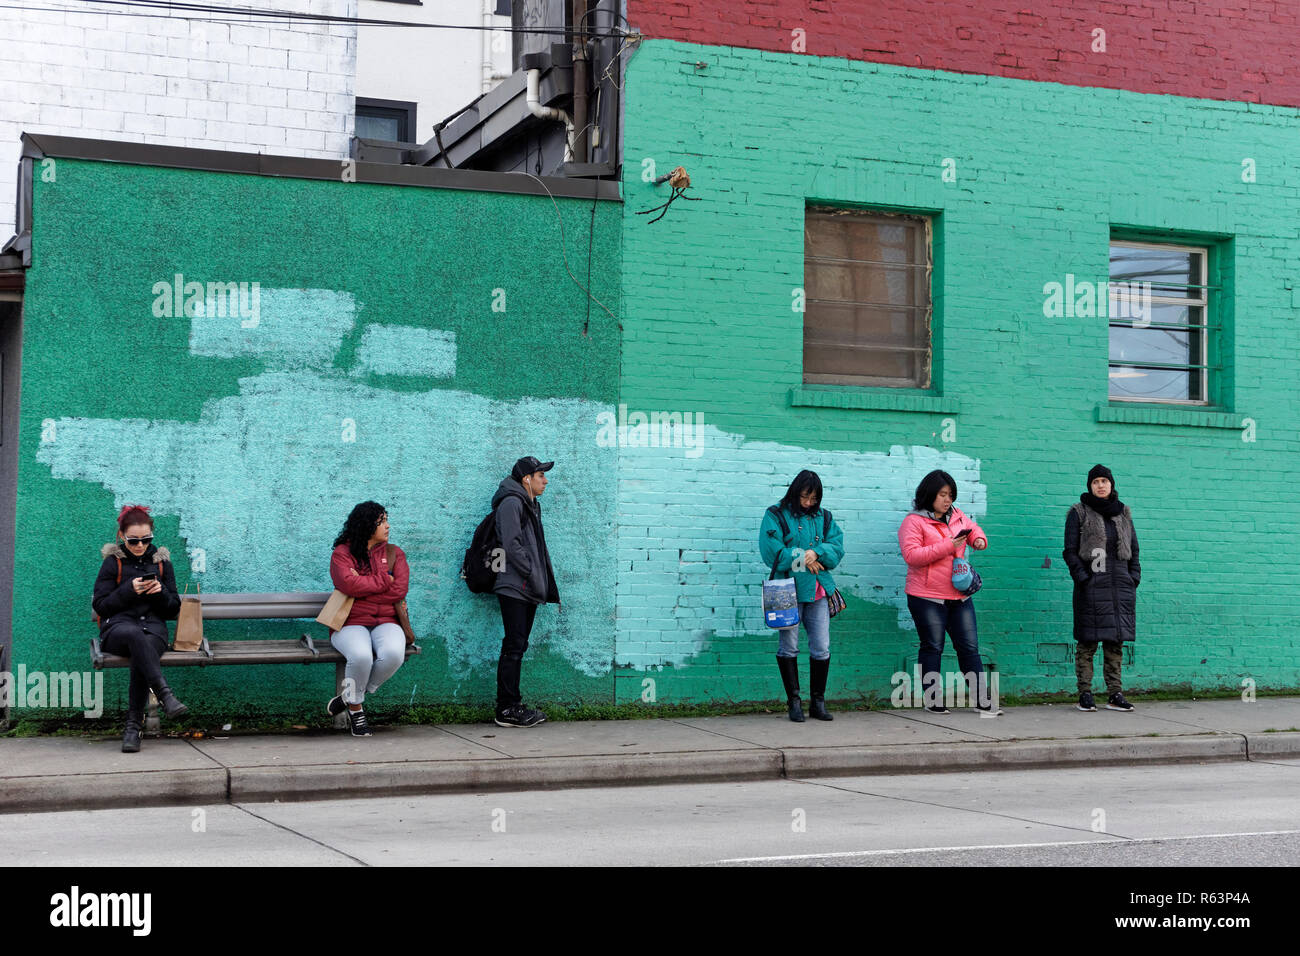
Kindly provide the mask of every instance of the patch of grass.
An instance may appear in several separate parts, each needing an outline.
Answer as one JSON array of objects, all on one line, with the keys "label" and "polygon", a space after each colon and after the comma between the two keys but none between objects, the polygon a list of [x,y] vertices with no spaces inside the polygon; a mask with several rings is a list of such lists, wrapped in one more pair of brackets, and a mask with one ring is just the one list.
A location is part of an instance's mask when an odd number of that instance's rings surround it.
[{"label": "patch of grass", "polygon": [[1293,727],[1282,729],[1274,728],[1268,728],[1262,731],[1262,733],[1271,733],[1294,732],[1300,732],[1300,728]]},{"label": "patch of grass", "polygon": [[[550,722],[614,720],[677,719],[784,713],[784,702],[720,701],[701,703],[593,703],[571,700],[540,703]],[[232,736],[254,734],[286,734],[330,731],[334,721],[317,707],[294,714],[274,714],[253,710],[238,712],[206,713],[195,709],[179,724],[163,719],[163,736]],[[124,714],[118,713],[91,720],[78,715],[42,718],[22,716],[1,737],[66,736],[84,738],[111,738],[121,736]],[[404,707],[369,712],[375,723],[395,725],[449,725],[490,724],[494,717],[491,703]],[[1136,701],[1240,699],[1240,690],[1232,689],[1204,691],[1183,687],[1126,692],[1126,696]],[[833,712],[895,712],[888,695],[873,695],[827,701]],[[1074,704],[1078,696],[1072,692],[1002,695],[999,703],[1006,707],[1048,704]],[[1257,697],[1300,696],[1300,688],[1257,691]],[[1271,728],[1265,733],[1300,732],[1300,727],[1282,729]]]}]

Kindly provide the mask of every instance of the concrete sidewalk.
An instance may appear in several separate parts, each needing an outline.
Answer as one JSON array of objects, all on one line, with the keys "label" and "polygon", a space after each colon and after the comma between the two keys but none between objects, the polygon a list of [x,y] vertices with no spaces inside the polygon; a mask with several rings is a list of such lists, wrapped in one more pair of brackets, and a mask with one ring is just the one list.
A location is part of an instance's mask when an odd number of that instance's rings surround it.
[{"label": "concrete sidewalk", "polygon": [[122,755],[119,740],[59,738],[0,738],[0,813],[174,804],[192,805],[452,792],[675,783],[772,778],[1070,766],[1300,758],[1300,697],[1139,703],[1134,713],[1079,713],[1071,703],[1007,708],[1003,717],[988,720],[967,709],[939,717],[917,709],[837,713],[833,722],[790,723],[783,713],[711,718],[549,723],[527,730],[483,725],[379,726],[371,739],[324,731],[204,739],[146,738],[141,754]]}]

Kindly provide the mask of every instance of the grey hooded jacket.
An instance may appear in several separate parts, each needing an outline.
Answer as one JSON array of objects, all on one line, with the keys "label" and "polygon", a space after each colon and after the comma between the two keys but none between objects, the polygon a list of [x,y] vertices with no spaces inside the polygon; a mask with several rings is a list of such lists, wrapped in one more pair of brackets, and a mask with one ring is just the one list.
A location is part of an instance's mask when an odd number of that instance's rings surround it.
[{"label": "grey hooded jacket", "polygon": [[505,568],[498,572],[494,589],[495,593],[536,604],[559,603],[558,591],[542,528],[539,502],[531,500],[520,482],[508,477],[501,482],[492,500],[497,532],[505,554]]}]

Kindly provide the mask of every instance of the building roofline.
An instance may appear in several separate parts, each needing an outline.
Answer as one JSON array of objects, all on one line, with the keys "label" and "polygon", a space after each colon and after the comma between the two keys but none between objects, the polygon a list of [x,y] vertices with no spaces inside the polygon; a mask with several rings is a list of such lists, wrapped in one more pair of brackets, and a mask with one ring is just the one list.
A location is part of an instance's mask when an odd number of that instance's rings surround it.
[{"label": "building roofline", "polygon": [[622,200],[618,182],[607,180],[579,180],[561,177],[534,177],[529,174],[366,162],[347,159],[318,159],[39,134],[22,133],[22,159],[34,161],[50,157],[275,177],[340,181],[344,163],[352,162],[352,182],[393,185],[585,199]]}]

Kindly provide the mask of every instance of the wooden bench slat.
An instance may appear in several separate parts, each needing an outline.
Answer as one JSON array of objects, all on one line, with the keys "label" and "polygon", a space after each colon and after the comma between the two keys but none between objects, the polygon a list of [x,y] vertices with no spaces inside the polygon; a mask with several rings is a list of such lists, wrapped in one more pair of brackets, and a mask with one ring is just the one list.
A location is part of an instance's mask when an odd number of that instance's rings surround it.
[{"label": "wooden bench slat", "polygon": [[[299,642],[280,640],[216,641],[208,643],[214,655],[210,658],[201,651],[189,652],[166,651],[161,658],[161,666],[211,666],[268,663],[340,663],[345,658],[329,644],[317,645],[318,653],[314,655]],[[101,669],[129,667],[129,658],[105,653],[97,667]],[[406,658],[418,652],[414,647],[406,647]]]}]

